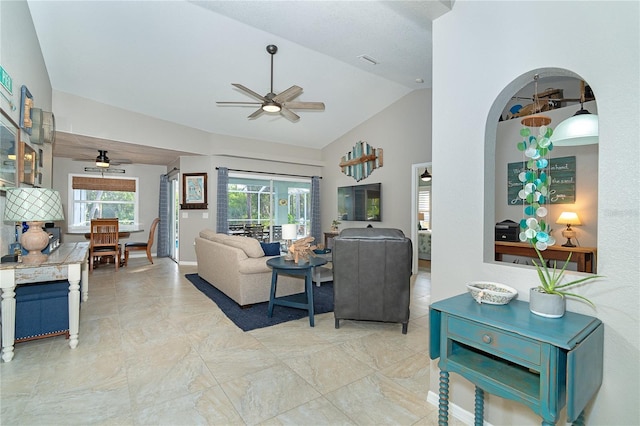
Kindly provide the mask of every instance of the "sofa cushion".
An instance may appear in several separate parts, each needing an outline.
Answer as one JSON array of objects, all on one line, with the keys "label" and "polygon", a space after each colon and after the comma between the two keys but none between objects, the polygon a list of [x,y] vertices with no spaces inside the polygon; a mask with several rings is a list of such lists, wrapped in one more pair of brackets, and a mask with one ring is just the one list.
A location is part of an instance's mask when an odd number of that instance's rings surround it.
[{"label": "sofa cushion", "polygon": [[230,237],[229,235],[225,234],[218,233],[213,230],[209,229],[205,229],[205,230],[200,231],[199,235],[200,237],[211,241],[218,242],[222,242]]},{"label": "sofa cushion", "polygon": [[261,242],[260,244],[263,250],[265,256],[279,256],[280,254],[280,243],[278,242],[267,243]]},{"label": "sofa cushion", "polygon": [[245,252],[248,257],[255,258],[264,257],[264,251],[263,251],[259,241],[253,238],[237,236],[238,237],[229,237],[222,242],[227,245],[241,249]]}]

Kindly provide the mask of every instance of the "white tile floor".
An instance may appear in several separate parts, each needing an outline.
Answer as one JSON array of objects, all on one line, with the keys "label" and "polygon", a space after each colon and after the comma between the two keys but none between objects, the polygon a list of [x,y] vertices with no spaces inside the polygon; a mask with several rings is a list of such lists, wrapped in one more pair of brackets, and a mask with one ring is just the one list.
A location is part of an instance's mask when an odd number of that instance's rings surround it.
[{"label": "white tile floor", "polygon": [[90,275],[89,301],[81,305],[80,344],[75,350],[70,350],[63,336],[16,344],[14,361],[1,364],[1,425],[106,424],[156,424],[179,425],[204,424],[280,424],[437,425],[437,408],[425,401],[429,387],[428,312],[431,274],[423,270],[412,282],[411,317],[407,335],[401,334],[401,325],[346,321],[336,331],[332,313],[316,315],[314,328],[309,327],[307,318],[245,333],[239,329],[205,296],[184,278],[184,274],[195,272],[196,267],[179,267],[169,259],[157,259],[152,266],[143,258],[132,258],[129,265],[116,273],[112,267],[100,267]]}]

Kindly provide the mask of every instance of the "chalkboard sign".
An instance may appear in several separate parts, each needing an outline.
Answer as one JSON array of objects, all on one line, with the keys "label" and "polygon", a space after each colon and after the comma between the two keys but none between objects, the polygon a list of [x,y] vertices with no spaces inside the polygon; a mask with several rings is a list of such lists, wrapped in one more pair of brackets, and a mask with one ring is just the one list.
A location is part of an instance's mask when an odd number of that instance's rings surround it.
[{"label": "chalkboard sign", "polygon": [[[551,179],[549,187],[550,193],[549,204],[571,204],[575,203],[576,184],[576,156],[570,156],[550,159],[550,165],[548,173]],[[518,180],[518,175],[525,170],[525,162],[516,162],[507,164],[507,185],[508,205],[515,205],[520,204],[524,201],[518,197],[518,193],[522,188],[522,183]]]}]

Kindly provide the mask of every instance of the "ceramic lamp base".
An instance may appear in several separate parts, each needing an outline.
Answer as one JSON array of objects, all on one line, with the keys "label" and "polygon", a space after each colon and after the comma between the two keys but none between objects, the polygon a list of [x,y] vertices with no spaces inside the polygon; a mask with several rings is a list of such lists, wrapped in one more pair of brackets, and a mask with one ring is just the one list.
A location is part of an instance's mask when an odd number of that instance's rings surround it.
[{"label": "ceramic lamp base", "polygon": [[28,222],[29,228],[21,237],[20,241],[23,248],[28,250],[28,254],[22,257],[22,263],[35,264],[44,262],[49,256],[40,252],[47,247],[49,240],[49,234],[42,230],[43,222]]}]

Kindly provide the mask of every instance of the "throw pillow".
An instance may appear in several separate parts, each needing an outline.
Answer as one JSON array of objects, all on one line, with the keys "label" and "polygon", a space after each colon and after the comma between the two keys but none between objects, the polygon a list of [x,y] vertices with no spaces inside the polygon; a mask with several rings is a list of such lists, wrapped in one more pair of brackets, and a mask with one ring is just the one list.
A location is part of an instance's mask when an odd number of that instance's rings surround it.
[{"label": "throw pillow", "polygon": [[268,243],[260,242],[261,246],[264,252],[265,256],[275,256],[280,255],[280,243],[278,242]]}]

